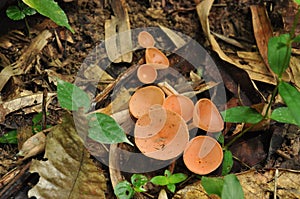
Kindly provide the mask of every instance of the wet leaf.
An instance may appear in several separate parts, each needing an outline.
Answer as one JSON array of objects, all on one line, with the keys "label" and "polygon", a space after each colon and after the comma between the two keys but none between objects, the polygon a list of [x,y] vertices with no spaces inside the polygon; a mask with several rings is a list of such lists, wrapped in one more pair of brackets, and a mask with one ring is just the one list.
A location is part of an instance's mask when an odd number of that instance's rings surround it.
[{"label": "wet leaf", "polygon": [[111,117],[105,114],[101,113],[98,113],[90,115],[89,122],[89,127],[88,132],[89,132],[88,136],[92,139],[98,142],[102,143],[111,144],[125,142],[133,146],[133,144],[128,140],[124,131],[115,120]]},{"label": "wet leaf", "polygon": [[123,181],[119,183],[115,186],[114,193],[118,198],[123,199],[131,199],[133,197],[134,193],[134,192],[133,188],[132,188],[130,183],[127,181]]},{"label": "wet leaf", "polygon": [[84,145],[82,140],[78,135],[74,126],[73,119],[70,117],[64,117],[63,123],[54,127],[47,136],[45,153],[44,157],[46,161],[33,160],[30,169],[31,173],[37,172],[40,177],[39,182],[29,191],[28,196],[31,197],[35,196],[37,199],[46,198],[58,198],[62,199],[73,198],[87,198],[92,199],[105,198],[106,180],[102,172],[94,165],[93,161],[89,158],[89,154]]},{"label": "wet leaf", "polygon": [[226,110],[220,113],[223,117],[225,122],[240,123],[252,123],[254,124],[260,122],[263,118],[261,114],[256,111],[256,110],[246,106],[238,106]]},{"label": "wet leaf", "polygon": [[223,176],[229,173],[230,172],[233,165],[233,159],[232,154],[229,150],[225,150],[224,153],[224,155],[222,167],[222,174]]},{"label": "wet leaf", "polygon": [[297,124],[294,117],[293,116],[290,111],[288,107],[281,107],[279,108],[278,108],[274,110],[273,111],[271,115],[271,119],[275,120],[282,123]]},{"label": "wet leaf", "polygon": [[243,199],[244,197],[244,195],[243,190],[239,181],[237,177],[233,174],[229,174],[224,177],[224,183],[222,193],[222,199],[233,199],[231,198],[239,199]]},{"label": "wet leaf", "polygon": [[273,71],[276,74],[280,77],[281,77],[284,71],[288,68],[291,55],[291,45],[287,43],[289,42],[290,36],[289,34],[282,34],[282,35],[275,37],[270,38],[268,44],[268,60],[270,67]]},{"label": "wet leaf", "polygon": [[222,192],[224,181],[222,178],[211,177],[207,177],[203,176],[201,179],[201,184],[207,193],[208,195],[215,194],[221,197],[222,193]]},{"label": "wet leaf", "polygon": [[35,9],[36,10],[41,14],[49,18],[53,21],[60,26],[63,26],[70,30],[73,34],[74,32],[74,31],[71,27],[68,22],[68,19],[65,13],[60,7],[54,0],[38,0],[40,1],[32,0],[21,0],[30,7]]},{"label": "wet leaf", "polygon": [[68,82],[58,79],[57,90],[57,96],[61,107],[65,108],[69,110],[76,111],[80,108],[83,107],[85,112],[89,109],[90,105],[90,100],[87,94],[82,90],[76,86]]},{"label": "wet leaf", "polygon": [[294,118],[297,125],[300,126],[300,116],[299,112],[300,108],[300,93],[296,88],[285,82],[280,82],[278,89],[280,95],[283,99],[288,107],[291,113],[291,114]]}]

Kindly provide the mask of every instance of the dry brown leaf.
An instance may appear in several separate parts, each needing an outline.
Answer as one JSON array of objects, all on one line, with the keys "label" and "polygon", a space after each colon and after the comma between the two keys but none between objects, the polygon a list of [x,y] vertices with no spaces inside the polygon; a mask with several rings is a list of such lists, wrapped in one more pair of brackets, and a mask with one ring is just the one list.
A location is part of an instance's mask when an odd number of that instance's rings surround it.
[{"label": "dry brown leaf", "polygon": [[291,80],[295,85],[300,92],[300,62],[299,58],[292,56],[290,60],[290,65],[292,80]]},{"label": "dry brown leaf", "polygon": [[37,133],[25,141],[21,149],[18,154],[20,156],[25,156],[19,161],[23,161],[44,151],[45,147],[46,136],[45,135],[43,132],[38,132],[40,133]]},{"label": "dry brown leaf", "polygon": [[89,153],[85,148],[83,142],[77,133],[73,123],[73,119],[68,116],[65,118],[63,123],[53,128],[47,136],[45,153],[44,157],[48,161],[43,161],[33,160],[30,169],[31,173],[37,172],[40,176],[39,182],[29,191],[28,196],[30,197],[34,196],[38,199],[44,198],[61,199],[75,199],[79,198],[86,199],[94,199],[105,198],[106,182],[105,178],[102,172],[97,168],[89,157]]},{"label": "dry brown leaf", "polygon": [[[7,114],[11,113],[20,109],[24,109],[26,107],[42,105],[43,95],[42,93],[36,93],[38,94],[33,94],[26,96],[20,97],[7,102],[2,102],[4,103],[0,104],[0,123],[4,121]],[[55,93],[48,93],[47,100],[48,100],[53,96],[57,94]],[[1,103],[1,99],[0,101]]]},{"label": "dry brown leaf", "polygon": [[259,52],[262,57],[264,61],[264,62],[268,68],[270,74],[271,73],[274,77],[274,74],[270,68],[268,62],[268,42],[269,40],[273,35],[271,24],[267,15],[266,9],[264,6],[258,5],[251,5],[250,7],[252,14],[252,19],[254,34]]},{"label": "dry brown leaf", "polygon": [[105,25],[105,41],[106,45],[105,45],[108,57],[112,62],[117,63],[122,62],[126,62],[130,63],[132,60],[132,41],[130,29],[130,23],[125,0],[115,0],[110,2],[115,16],[111,16],[111,20],[106,20]]},{"label": "dry brown leaf", "polygon": [[[254,199],[252,198],[268,199],[275,195],[275,191],[278,198],[284,198],[293,199],[300,198],[300,186],[299,188],[300,180],[300,172],[296,171],[280,169],[278,171],[278,175],[276,175],[276,170],[274,169],[264,171],[249,171],[242,173],[236,175],[239,180],[244,192],[245,199]],[[200,181],[179,190],[172,199],[194,199],[199,198],[204,199],[209,198],[205,192],[202,186]],[[274,188],[276,184],[277,189]]]},{"label": "dry brown leaf", "polygon": [[[257,75],[257,73],[253,73],[253,70],[251,66],[247,66],[247,64],[241,64],[240,62],[241,60],[231,55],[226,55],[219,45],[214,36],[211,34],[209,26],[209,22],[208,18],[210,10],[214,1],[212,0],[205,0],[198,4],[196,8],[202,27],[202,28],[209,41],[211,45],[213,50],[218,54],[221,59],[227,62],[236,66],[237,67],[242,69],[246,71],[252,80],[255,80],[264,82],[272,84],[276,84],[275,78],[271,78],[267,76],[265,78],[265,74],[261,74]],[[251,68],[251,70],[248,69]]]}]

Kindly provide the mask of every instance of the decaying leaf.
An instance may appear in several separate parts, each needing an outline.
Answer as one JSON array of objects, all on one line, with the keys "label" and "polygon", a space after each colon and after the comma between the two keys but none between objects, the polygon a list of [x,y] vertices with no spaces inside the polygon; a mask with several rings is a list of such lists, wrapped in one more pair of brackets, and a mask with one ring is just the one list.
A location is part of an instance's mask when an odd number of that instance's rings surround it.
[{"label": "decaying leaf", "polygon": [[104,175],[97,168],[89,157],[89,153],[85,148],[83,142],[78,135],[71,118],[65,117],[63,123],[53,128],[47,136],[45,154],[46,161],[33,160],[30,169],[32,173],[37,172],[40,176],[39,182],[29,191],[28,196],[30,197],[35,196],[37,199],[46,198],[62,199],[79,198],[97,199],[105,197],[104,191],[106,190],[106,184]]},{"label": "decaying leaf", "polygon": [[[237,178],[238,178],[243,189],[245,198],[247,199],[253,198],[268,199],[274,196],[276,191],[277,198],[286,198],[293,199],[300,198],[300,187],[299,189],[300,177],[299,179],[300,172],[298,171],[287,170],[281,169],[277,170],[278,174],[277,175],[275,169],[264,171],[248,171],[243,173],[237,174]],[[179,190],[172,199],[179,199],[202,198],[209,198],[205,192],[202,186],[200,181]]]},{"label": "decaying leaf", "polygon": [[[15,111],[26,108],[27,107],[42,105],[43,95],[42,93],[37,93],[35,94],[30,94],[30,95],[17,98],[10,101],[5,102],[1,104],[0,105],[0,123],[4,121],[6,115]],[[48,100],[53,96],[57,94],[55,93],[48,93],[47,100]],[[1,99],[0,101],[1,103]]]}]

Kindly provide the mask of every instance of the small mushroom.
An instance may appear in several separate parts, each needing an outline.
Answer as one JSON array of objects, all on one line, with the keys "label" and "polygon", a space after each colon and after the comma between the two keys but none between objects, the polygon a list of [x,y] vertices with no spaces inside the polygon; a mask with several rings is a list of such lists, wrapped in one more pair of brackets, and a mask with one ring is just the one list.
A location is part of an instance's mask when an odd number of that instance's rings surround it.
[{"label": "small mushroom", "polygon": [[139,89],[132,95],[129,101],[129,110],[132,115],[136,118],[138,118],[142,116],[148,112],[151,106],[157,104],[162,105],[165,99],[165,95],[163,91],[159,88],[156,86],[147,86]]},{"label": "small mushroom", "polygon": [[147,64],[151,64],[157,69],[161,69],[168,68],[170,64],[168,59],[165,55],[165,54],[160,51],[159,49],[153,47],[151,48],[147,48],[145,54],[146,62]]},{"label": "small mushroom", "polygon": [[138,38],[138,42],[141,47],[146,48],[154,47],[155,41],[152,35],[146,31],[143,31],[139,33]]},{"label": "small mushroom", "polygon": [[150,109],[148,113],[139,118],[136,123],[134,133],[135,140],[135,144],[144,155],[155,159],[162,160],[169,160],[174,158],[180,155],[183,151],[189,139],[189,134],[187,126],[185,122],[181,116],[176,113],[166,109],[161,106],[155,106]]},{"label": "small mushroom", "polygon": [[198,127],[208,132],[221,132],[224,127],[224,122],[217,108],[213,102],[209,99],[205,98],[203,98],[199,100],[198,101],[195,105],[193,113],[193,124]]},{"label": "small mushroom", "polygon": [[193,172],[200,175],[205,175],[210,173],[216,169],[221,165],[223,158],[223,153],[222,148],[218,142],[213,138],[209,136],[198,136],[189,141],[184,151],[183,158],[185,164],[188,169]]},{"label": "small mushroom", "polygon": [[165,99],[163,106],[165,107],[165,108],[175,112],[182,116],[185,121],[188,122],[193,116],[194,105],[193,101],[189,98],[182,95],[178,95],[174,94],[169,96]]},{"label": "small mushroom", "polygon": [[157,72],[155,68],[150,64],[144,64],[140,66],[139,67],[137,71],[137,76],[140,81],[145,84],[149,84],[154,82],[156,80],[157,76]]}]

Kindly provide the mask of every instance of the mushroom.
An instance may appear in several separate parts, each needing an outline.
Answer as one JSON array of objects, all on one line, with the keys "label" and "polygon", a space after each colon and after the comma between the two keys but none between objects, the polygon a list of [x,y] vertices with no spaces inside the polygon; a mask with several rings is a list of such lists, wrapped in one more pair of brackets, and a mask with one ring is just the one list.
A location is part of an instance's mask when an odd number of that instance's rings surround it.
[{"label": "mushroom", "polygon": [[181,116],[176,113],[166,109],[159,105],[155,105],[150,109],[148,113],[139,118],[136,123],[134,131],[135,143],[139,149],[144,155],[155,159],[162,160],[169,160],[174,158],[180,155],[184,151],[185,147],[188,142],[189,138],[189,134],[187,126],[184,120]]},{"label": "mushroom", "polygon": [[157,76],[157,72],[155,68],[150,64],[144,64],[140,66],[139,67],[137,71],[137,76],[139,80],[143,83],[148,84],[152,83],[156,80]]},{"label": "mushroom", "polygon": [[136,118],[138,118],[142,116],[148,112],[151,106],[157,104],[162,105],[165,99],[165,95],[163,91],[159,88],[156,86],[147,86],[139,89],[132,95],[129,101],[129,110],[132,115]]},{"label": "mushroom", "polygon": [[222,148],[218,142],[213,138],[209,136],[198,136],[189,141],[184,151],[183,158],[185,164],[188,169],[193,172],[200,175],[205,175],[210,173],[216,169],[221,165],[223,158],[223,153]]},{"label": "mushroom", "polygon": [[224,122],[217,108],[213,102],[209,99],[205,98],[203,98],[199,100],[198,101],[195,105],[193,113],[193,123],[195,126],[200,128],[208,132],[220,132],[224,127]]},{"label": "mushroom", "polygon": [[165,108],[175,112],[182,116],[185,121],[188,122],[193,116],[194,103],[193,102],[191,99],[185,96],[177,94],[172,94],[166,98],[163,105]]},{"label": "mushroom", "polygon": [[146,31],[143,31],[139,33],[138,38],[138,42],[141,47],[146,48],[154,47],[155,41],[152,35]]},{"label": "mushroom", "polygon": [[168,68],[170,64],[168,59],[165,55],[165,54],[160,51],[159,49],[152,47],[151,48],[147,48],[145,53],[146,63],[149,64],[153,64],[153,66],[157,69],[161,69]]}]

